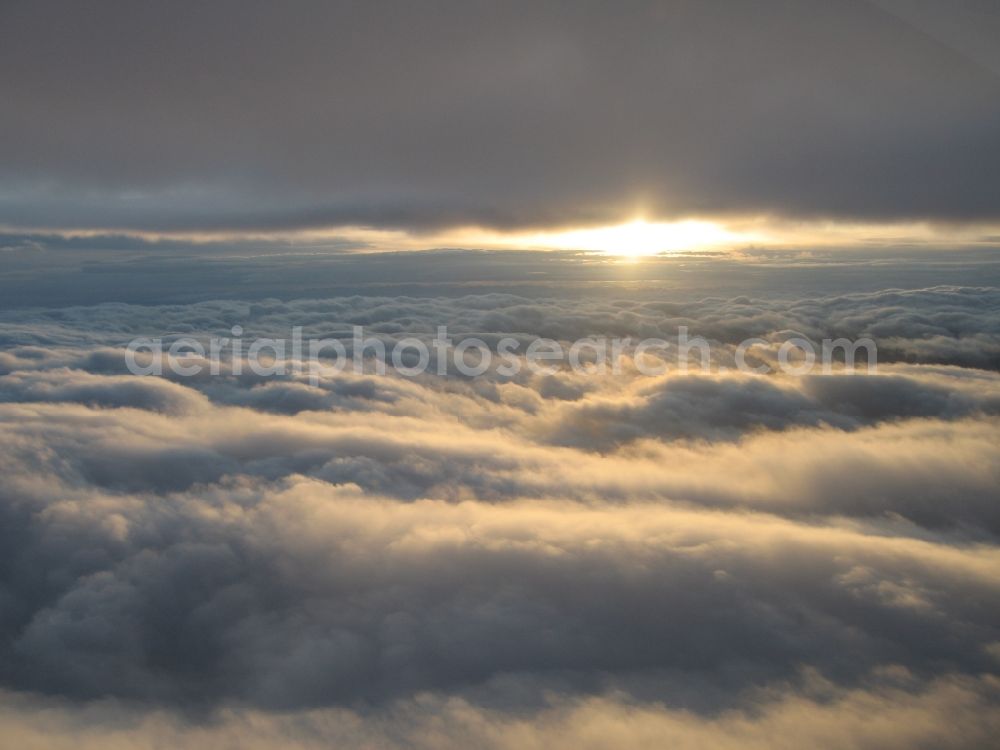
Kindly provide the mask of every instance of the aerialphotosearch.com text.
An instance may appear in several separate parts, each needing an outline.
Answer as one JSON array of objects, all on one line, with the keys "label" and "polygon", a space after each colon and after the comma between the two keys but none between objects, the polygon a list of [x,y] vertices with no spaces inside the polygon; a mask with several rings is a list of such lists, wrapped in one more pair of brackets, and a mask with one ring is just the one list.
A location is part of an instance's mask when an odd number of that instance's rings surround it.
[{"label": "aerialphotosearch.com text", "polygon": [[[512,336],[494,337],[492,346],[482,338],[466,336],[453,340],[442,325],[433,338],[409,337],[398,339],[366,335],[362,326],[353,326],[350,338],[303,338],[301,326],[291,328],[291,338],[243,338],[243,327],[235,325],[227,337],[195,338],[135,338],[127,345],[125,355],[127,370],[136,375],[172,375],[185,376],[253,373],[258,376],[305,375],[313,385],[348,369],[357,374],[371,373],[385,374],[388,367],[406,378],[430,373],[442,376],[455,373],[474,378],[491,371],[502,377],[514,377],[526,368],[532,374],[552,374],[563,368],[584,374],[604,373],[619,374],[628,362],[640,375],[659,376],[674,367],[683,372],[693,369],[710,370],[721,362],[713,357],[713,344],[703,337],[690,335],[686,326],[680,326],[674,341],[658,338],[585,337],[571,342]],[[827,374],[837,366],[852,371],[858,362],[870,373],[877,368],[877,348],[873,339],[824,339],[818,344],[798,335],[780,342],[750,337],[736,345],[719,343],[726,365],[742,372],[764,374],[777,371],[791,375],[805,375],[818,369]]]}]

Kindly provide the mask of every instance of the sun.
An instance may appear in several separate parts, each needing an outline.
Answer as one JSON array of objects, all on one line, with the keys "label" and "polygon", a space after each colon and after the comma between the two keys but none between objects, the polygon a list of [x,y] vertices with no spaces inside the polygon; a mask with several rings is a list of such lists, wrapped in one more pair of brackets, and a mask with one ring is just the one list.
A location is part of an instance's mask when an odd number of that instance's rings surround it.
[{"label": "sun", "polygon": [[733,232],[714,222],[694,219],[671,222],[653,222],[637,219],[626,223],[612,226],[574,230],[536,235],[533,239],[539,246],[560,249],[571,249],[606,253],[610,255],[633,257],[649,256],[667,252],[672,252],[713,247],[746,239],[744,235]]}]

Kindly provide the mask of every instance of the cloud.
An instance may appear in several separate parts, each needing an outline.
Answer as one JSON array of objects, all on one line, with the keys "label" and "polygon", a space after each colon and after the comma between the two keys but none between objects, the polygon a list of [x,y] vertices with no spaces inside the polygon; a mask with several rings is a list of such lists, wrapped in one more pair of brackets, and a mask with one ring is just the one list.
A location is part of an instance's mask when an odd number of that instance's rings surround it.
[{"label": "cloud", "polygon": [[989,14],[910,21],[870,3],[833,4],[768,2],[718,11],[699,3],[638,3],[616,8],[568,3],[513,3],[487,9],[454,2],[436,8],[310,4],[293,11],[265,4],[173,5],[169,11],[113,3],[98,9],[21,3],[4,8],[0,67],[7,105],[0,131],[0,223],[24,227],[125,228],[142,231],[232,229],[267,231],[337,225],[425,227],[476,224],[504,227],[619,221],[641,209],[652,217],[723,213],[867,219],[997,219],[992,190],[1000,150],[997,72],[981,60],[983,28],[996,27]]},{"label": "cloud", "polygon": [[[583,299],[486,294],[453,298],[359,297],[318,300],[229,300],[144,307],[117,304],[0,313],[0,685],[0,729],[26,743],[145,747],[158,742],[427,747],[663,744],[755,746],[774,740],[837,747],[936,745],[973,748],[996,730],[1000,511],[997,503],[1000,377],[973,339],[995,347],[995,289],[943,287],[803,298]],[[667,336],[681,324],[713,341],[714,370],[643,377],[628,365],[619,376],[572,374],[464,377],[343,372],[322,377],[236,375],[139,378],[125,372],[122,346],[133,336],[229,336],[236,323],[252,335],[283,336],[296,324],[308,335],[337,336],[360,323],[387,339],[433,335],[439,323],[481,337]],[[872,374],[748,375],[732,370],[733,349],[741,336],[758,335],[775,347],[792,330],[812,336],[891,336],[901,355]]]},{"label": "cloud", "polygon": [[[809,426],[827,426],[848,430],[885,421],[917,417],[955,418],[1000,412],[1000,382],[992,379],[972,386],[952,382],[946,387],[916,368],[906,370],[907,376],[887,373],[878,377],[854,374],[816,375],[788,379],[732,376],[683,375],[665,378],[651,385],[644,385],[622,395],[587,398],[564,410],[551,437],[558,443],[603,450],[644,437],[703,439],[713,441],[735,439],[754,432]],[[949,372],[956,380],[962,376]]]},{"label": "cloud", "polygon": [[[559,0],[539,4],[149,4],[4,3],[0,13],[0,477],[0,735],[16,746],[54,748],[250,747],[521,748],[690,747],[983,748],[1000,732],[1000,296],[994,238],[963,228],[955,251],[891,247],[884,233],[857,248],[740,250],[669,255],[631,264],[573,252],[467,251],[377,252],[356,237],[405,236],[410,244],[460,225],[517,231],[660,218],[764,219],[776,226],[921,222],[937,242],[950,226],[995,224],[1000,108],[995,14],[903,4],[803,2],[583,4]],[[367,371],[269,377],[223,364],[218,375],[134,377],[123,351],[132,338],[238,337],[326,337],[349,342],[354,325],[387,344],[438,332],[498,341],[675,338],[683,328],[712,346],[708,370],[685,372],[668,348],[665,374],[649,378],[625,355],[619,373],[403,374]],[[874,340],[878,371],[750,374],[735,369],[739,343],[753,336],[752,364],[774,364],[788,338]]]},{"label": "cloud", "polygon": [[162,379],[139,379],[125,375],[115,376],[100,375],[60,368],[41,372],[15,372],[6,375],[0,383],[0,401],[55,402],[74,402],[103,407],[130,407],[174,414],[182,414],[206,408],[209,401],[196,392]]},{"label": "cloud", "polygon": [[905,670],[891,669],[874,676],[866,689],[841,690],[808,673],[798,685],[757,695],[753,711],[734,711],[708,718],[650,703],[630,703],[613,696],[574,701],[557,701],[531,714],[487,710],[460,699],[430,693],[377,712],[330,709],[274,715],[248,711],[227,711],[212,723],[191,726],[166,713],[136,713],[110,701],[85,708],[6,695],[0,709],[0,723],[5,735],[22,746],[41,745],[48,748],[114,748],[120,750],[158,746],[268,748],[277,745],[305,750],[336,745],[347,747],[415,748],[441,750],[474,746],[493,749],[548,748],[661,747],[665,742],[680,748],[796,748],[805,745],[833,748],[906,748],[925,743],[944,748],[972,748],[989,744],[998,729],[994,707],[997,683],[989,678],[943,678],[915,691]]},{"label": "cloud", "polygon": [[[290,338],[292,326],[302,326],[303,336],[351,338],[353,325],[391,341],[410,336],[432,338],[441,324],[453,335],[479,336],[492,343],[507,335],[527,342],[540,336],[568,342],[587,337],[663,338],[676,343],[681,326],[719,346],[718,364],[733,365],[733,347],[754,336],[766,339],[775,348],[791,336],[807,337],[818,347],[825,338],[875,339],[880,361],[952,365],[981,369],[1000,369],[1000,342],[996,333],[1000,295],[996,287],[946,285],[847,292],[854,284],[854,277],[819,286],[814,296],[799,298],[775,295],[774,287],[795,278],[783,278],[780,268],[768,275],[755,296],[720,297],[703,293],[706,286],[717,282],[727,289],[725,277],[747,268],[713,259],[699,268],[690,289],[654,288],[647,294],[630,292],[628,281],[606,276],[608,270],[542,286],[535,294],[471,293],[478,277],[466,277],[446,294],[337,296],[322,299],[256,298],[237,300],[223,298],[184,304],[171,297],[162,302],[160,287],[142,288],[146,304],[107,303],[82,307],[10,310],[1,316],[0,341],[13,353],[27,350],[27,356],[50,356],[29,347],[121,346],[137,336],[157,335],[169,341],[184,335],[231,336],[232,325],[240,324],[246,338],[257,336]],[[359,259],[351,280],[365,285],[379,275],[387,259]],[[886,283],[900,269],[874,270],[863,262],[854,270],[870,284]],[[580,262],[564,255],[552,267],[543,262],[528,271],[552,275]],[[427,259],[428,281],[450,264],[450,255]],[[972,276],[983,282],[993,279],[994,267],[973,267]],[[664,273],[689,267],[691,260],[667,260]],[[198,272],[199,265],[180,265],[175,272],[179,278]],[[44,279],[33,279],[26,285],[32,294],[44,291]],[[491,260],[515,262],[525,254],[500,253]],[[279,268],[272,261],[259,271],[274,276]],[[908,273],[918,281],[924,277],[919,264]],[[301,271],[316,274],[324,271],[308,264]],[[608,291],[591,294],[594,285],[608,286]],[[233,269],[225,268],[218,281],[225,281]],[[751,350],[747,360],[762,352]]]},{"label": "cloud", "polygon": [[[151,499],[55,488],[57,496],[39,506],[18,482],[21,502],[6,506],[5,528],[24,541],[10,540],[8,550],[27,570],[46,570],[45,583],[32,572],[7,578],[5,681],[23,689],[83,698],[107,695],[177,705],[235,701],[268,708],[297,708],[386,698],[434,688],[453,690],[513,674],[538,686],[573,693],[612,688],[643,696],[646,679],[690,671],[734,688],[791,676],[803,660],[850,683],[887,660],[918,671],[943,667],[976,674],[994,665],[986,647],[996,638],[996,549],[953,547],[940,541],[886,537],[860,528],[805,525],[764,516],[742,516],[636,503],[623,507],[589,507],[558,501],[509,501],[503,505],[425,500],[401,504],[362,493],[355,487],[293,477],[277,484],[237,481]],[[11,513],[36,506],[27,524]]]}]

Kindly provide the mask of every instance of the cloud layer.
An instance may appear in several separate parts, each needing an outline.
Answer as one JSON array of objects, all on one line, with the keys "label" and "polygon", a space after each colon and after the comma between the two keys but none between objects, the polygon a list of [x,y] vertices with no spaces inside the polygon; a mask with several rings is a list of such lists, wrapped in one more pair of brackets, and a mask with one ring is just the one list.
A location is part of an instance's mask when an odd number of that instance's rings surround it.
[{"label": "cloud layer", "polygon": [[[668,302],[479,296],[200,303],[146,308],[121,305],[6,312],[0,321],[0,473],[0,679],[6,689],[0,720],[6,734],[56,747],[70,740],[141,748],[159,742],[379,746],[654,746],[671,736],[681,746],[774,746],[774,736],[831,747],[977,746],[996,730],[1000,607],[997,321],[1000,308],[993,288],[939,287],[794,300],[738,298]],[[311,335],[338,336],[357,323],[390,341],[409,335],[430,337],[440,323],[483,337],[654,336],[685,326],[713,341],[713,370],[645,377],[627,366],[620,377],[573,374],[459,377],[333,373],[313,385],[300,376],[137,377],[126,374],[122,347],[133,335],[202,336],[226,332],[237,322],[251,335],[283,336],[294,323]],[[750,375],[732,369],[733,346],[750,334],[777,344],[793,332],[815,337],[872,335],[890,352],[876,374]]]},{"label": "cloud layer", "polygon": [[967,10],[917,14],[901,3],[764,2],[727,4],[640,1],[612,5],[557,2],[398,4],[302,3],[293,10],[268,3],[174,3],[163,9],[124,3],[5,3],[0,18],[0,78],[6,106],[0,134],[0,223],[24,227],[127,228],[147,231],[214,229],[291,229],[348,224],[415,227],[472,224],[512,227],[619,221],[640,209],[652,216],[748,214],[865,219],[997,220],[994,186],[1000,157],[1000,68],[991,49],[997,17],[966,2]]}]

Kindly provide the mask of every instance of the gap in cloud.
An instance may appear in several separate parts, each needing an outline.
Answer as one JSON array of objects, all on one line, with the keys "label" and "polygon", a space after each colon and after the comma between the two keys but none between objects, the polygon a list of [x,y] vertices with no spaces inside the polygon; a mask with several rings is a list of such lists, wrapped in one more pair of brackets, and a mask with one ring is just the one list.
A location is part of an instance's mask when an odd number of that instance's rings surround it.
[{"label": "gap in cloud", "polygon": [[99,246],[110,251],[139,240],[148,248],[172,249],[180,243],[189,252],[200,255],[235,245],[253,255],[294,253],[304,255],[395,252],[449,249],[523,250],[549,251],[566,250],[611,257],[638,258],[675,254],[739,254],[751,250],[849,250],[880,248],[889,251],[909,249],[943,250],[985,248],[1000,246],[1000,226],[988,223],[955,223],[905,221],[868,223],[827,219],[793,220],[778,216],[738,216],[694,215],[677,218],[651,218],[641,215],[610,224],[526,226],[514,230],[475,225],[458,225],[427,229],[353,224],[265,231],[231,229],[162,232],[128,230],[120,227],[68,229],[0,225],[0,249],[8,258],[43,244]]}]

